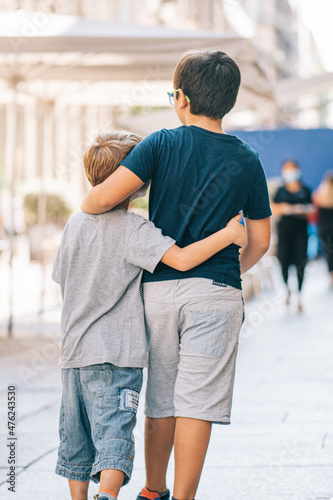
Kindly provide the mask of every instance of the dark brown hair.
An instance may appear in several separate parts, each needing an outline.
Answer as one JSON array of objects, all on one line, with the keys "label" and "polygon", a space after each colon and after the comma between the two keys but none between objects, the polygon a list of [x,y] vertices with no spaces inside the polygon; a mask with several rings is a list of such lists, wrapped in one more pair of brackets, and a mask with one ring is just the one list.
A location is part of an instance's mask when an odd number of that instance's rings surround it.
[{"label": "dark brown hair", "polygon": [[[174,89],[182,89],[185,95],[187,95],[190,101],[190,110],[192,114],[198,115],[202,115],[216,119],[220,119],[231,110],[235,103],[237,96],[241,80],[241,74],[236,62],[225,53],[217,50],[201,50],[187,53],[180,61],[175,69],[173,81]],[[177,92],[175,97],[178,98]]]}]

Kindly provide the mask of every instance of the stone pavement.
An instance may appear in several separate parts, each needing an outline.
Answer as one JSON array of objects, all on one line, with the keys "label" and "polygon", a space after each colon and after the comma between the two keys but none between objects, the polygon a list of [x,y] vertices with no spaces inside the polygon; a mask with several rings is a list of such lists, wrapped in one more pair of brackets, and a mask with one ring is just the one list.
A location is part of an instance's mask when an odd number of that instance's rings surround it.
[{"label": "stone pavement", "polygon": [[[324,262],[313,262],[308,265],[304,291],[304,313],[296,313],[296,304],[285,306],[279,273],[275,270],[274,282],[277,289],[264,291],[259,298],[250,301],[246,306],[246,322],[242,329],[239,351],[231,426],[215,426],[196,500],[333,500],[333,290],[329,290]],[[16,322],[14,340],[5,340],[4,324],[0,322],[0,350],[1,354],[0,375],[0,499],[55,500],[67,500],[69,496],[66,480],[54,474],[58,436],[58,412],[60,400],[60,371],[57,365],[59,306],[49,309],[40,320],[26,314]],[[6,478],[9,468],[7,461],[9,454],[7,420],[7,386],[13,384],[17,387],[16,468],[16,493],[9,492]],[[137,451],[133,479],[120,493],[119,500],[133,500],[144,483],[142,397],[136,434]],[[169,486],[172,487],[173,465],[171,460],[169,471]],[[90,493],[90,499],[98,488],[93,484]]]}]

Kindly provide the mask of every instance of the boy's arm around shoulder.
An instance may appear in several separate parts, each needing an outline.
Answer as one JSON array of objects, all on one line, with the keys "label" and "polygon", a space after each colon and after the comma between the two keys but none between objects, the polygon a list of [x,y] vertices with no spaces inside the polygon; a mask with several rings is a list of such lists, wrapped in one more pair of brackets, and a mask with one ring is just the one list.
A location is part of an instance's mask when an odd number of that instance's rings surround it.
[{"label": "boy's arm around shoulder", "polygon": [[81,207],[84,212],[93,214],[97,214],[106,212],[113,208],[127,198],[145,183],[135,174],[130,170],[121,164],[117,170],[110,175],[105,181],[97,185],[90,190],[84,199]]},{"label": "boy's arm around shoulder", "polygon": [[247,235],[247,243],[241,251],[240,258],[241,274],[244,274],[258,262],[268,250],[270,245],[271,229],[270,217],[256,220],[252,219],[244,218]]}]

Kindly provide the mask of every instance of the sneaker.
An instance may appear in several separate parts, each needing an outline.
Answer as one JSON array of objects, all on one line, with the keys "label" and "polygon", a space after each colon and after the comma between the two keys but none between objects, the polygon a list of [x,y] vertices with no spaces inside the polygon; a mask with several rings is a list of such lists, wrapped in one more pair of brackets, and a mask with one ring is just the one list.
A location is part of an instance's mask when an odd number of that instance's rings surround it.
[{"label": "sneaker", "polygon": [[170,493],[168,489],[163,495],[160,495],[160,493],[148,490],[145,486],[140,492],[136,500],[169,500],[170,498]]}]

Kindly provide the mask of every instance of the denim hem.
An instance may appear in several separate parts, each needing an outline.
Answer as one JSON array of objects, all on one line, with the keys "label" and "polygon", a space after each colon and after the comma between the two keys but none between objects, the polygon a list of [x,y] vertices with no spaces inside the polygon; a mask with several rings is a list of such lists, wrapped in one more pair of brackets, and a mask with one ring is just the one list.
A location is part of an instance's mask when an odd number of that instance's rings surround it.
[{"label": "denim hem", "polygon": [[133,469],[133,460],[124,461],[116,458],[112,460],[109,459],[105,460],[101,460],[93,466],[91,474],[91,478],[98,481],[100,476],[100,471],[107,469],[112,469],[121,470],[125,475],[123,485],[127,484],[131,477]]},{"label": "denim hem", "polygon": [[[71,480],[80,481],[88,481],[92,479],[89,473],[83,473],[70,471],[69,469],[59,465],[57,465],[55,471],[56,474]],[[96,482],[95,478],[94,480],[93,478],[94,482]]]}]

